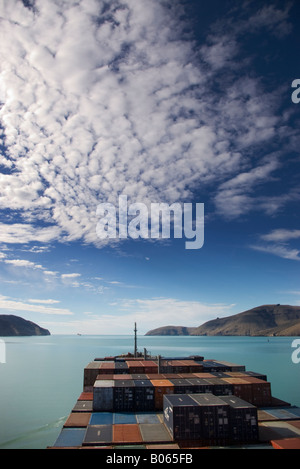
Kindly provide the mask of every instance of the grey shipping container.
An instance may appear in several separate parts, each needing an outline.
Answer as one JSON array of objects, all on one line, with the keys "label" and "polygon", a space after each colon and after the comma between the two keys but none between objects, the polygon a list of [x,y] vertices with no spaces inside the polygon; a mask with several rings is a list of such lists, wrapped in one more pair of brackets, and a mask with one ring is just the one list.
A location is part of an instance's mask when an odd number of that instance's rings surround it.
[{"label": "grey shipping container", "polygon": [[115,385],[113,391],[113,407],[115,411],[133,411],[135,404],[135,385],[133,380],[116,380]]},{"label": "grey shipping container", "polygon": [[97,380],[94,385],[93,390],[93,411],[112,411],[114,402],[113,401],[113,392],[115,380]]},{"label": "grey shipping container", "polygon": [[112,425],[88,425],[86,431],[84,439],[82,444],[85,446],[104,445],[109,444],[112,442],[113,430],[112,431],[113,427]]},{"label": "grey shipping container", "polygon": [[230,418],[231,440],[236,441],[242,441],[246,442],[258,440],[258,425],[257,408],[245,401],[235,396],[222,396],[222,400],[230,406]]},{"label": "grey shipping container", "polygon": [[215,395],[205,393],[207,394],[194,394],[190,396],[199,406],[201,410],[201,438],[209,440],[211,439],[222,440],[228,440],[230,436],[229,407],[221,398]]},{"label": "grey shipping container", "polygon": [[134,409],[137,411],[150,411],[154,410],[155,406],[155,398],[154,400],[155,393],[155,389],[153,385],[150,380],[134,380],[135,389],[134,402]]},{"label": "grey shipping container", "polygon": [[201,434],[201,422],[200,409],[198,403],[193,400],[189,395],[179,395],[164,395],[163,399],[164,417],[164,423],[169,430],[175,441],[176,440],[191,440],[199,438]]},{"label": "grey shipping container", "polygon": [[207,381],[210,385],[211,383],[213,387],[212,393],[217,396],[228,395],[232,395],[233,393],[233,387],[231,383],[226,382],[220,378],[214,377],[216,378],[208,378]]},{"label": "grey shipping container", "polygon": [[193,386],[191,382],[189,380],[185,379],[170,379],[171,382],[174,386],[174,393],[177,394],[186,394],[193,393]]},{"label": "grey shipping container", "polygon": [[190,382],[193,387],[193,393],[213,393],[213,384],[209,383],[206,378],[191,378],[187,380]]}]

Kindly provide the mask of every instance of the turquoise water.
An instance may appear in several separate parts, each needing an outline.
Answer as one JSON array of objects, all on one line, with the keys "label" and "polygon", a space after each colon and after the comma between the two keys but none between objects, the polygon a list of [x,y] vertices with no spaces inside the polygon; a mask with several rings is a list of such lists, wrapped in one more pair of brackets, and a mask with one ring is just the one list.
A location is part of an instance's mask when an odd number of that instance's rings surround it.
[{"label": "turquoise water", "polygon": [[[133,336],[56,336],[5,338],[6,363],[0,363],[0,449],[37,449],[49,447],[54,443],[66,419],[83,389],[83,368],[95,358],[133,351]],[[300,407],[300,364],[293,364],[291,357],[293,350],[291,346],[293,338],[277,337],[266,338],[238,337],[162,337],[140,336],[138,340],[138,348],[141,352],[145,346],[153,355],[160,354],[165,357],[188,356],[192,354],[202,355],[206,359],[224,360],[245,365],[247,371],[254,371],[266,374],[271,384],[273,395]]]}]

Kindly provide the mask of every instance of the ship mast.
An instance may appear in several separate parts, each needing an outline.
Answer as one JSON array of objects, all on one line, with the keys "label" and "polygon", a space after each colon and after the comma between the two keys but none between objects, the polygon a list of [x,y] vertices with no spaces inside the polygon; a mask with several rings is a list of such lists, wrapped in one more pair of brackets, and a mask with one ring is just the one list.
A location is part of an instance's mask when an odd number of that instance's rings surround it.
[{"label": "ship mast", "polygon": [[137,330],[136,323],[135,321],[134,335],[135,333],[134,338],[134,356],[136,359],[137,355]]}]

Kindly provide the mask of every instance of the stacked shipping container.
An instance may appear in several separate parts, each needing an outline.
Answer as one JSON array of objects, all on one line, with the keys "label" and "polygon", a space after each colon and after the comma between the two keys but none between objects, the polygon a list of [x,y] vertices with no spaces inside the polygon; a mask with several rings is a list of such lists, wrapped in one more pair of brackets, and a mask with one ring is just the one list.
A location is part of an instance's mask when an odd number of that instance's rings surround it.
[{"label": "stacked shipping container", "polygon": [[[284,409],[268,408],[272,405],[280,405],[285,403],[272,397],[270,384],[265,375],[252,372],[246,372],[243,366],[212,360],[206,360],[200,363],[194,360],[178,358],[159,361],[159,366],[154,360],[124,359],[110,357],[95,360],[85,367],[83,391],[66,422],[56,445],[62,447],[98,446],[103,448],[109,445],[116,445],[120,448],[129,444],[135,445],[159,443],[163,445],[169,444],[176,439],[180,447],[198,447],[246,442],[252,443],[261,438],[261,432],[270,434],[276,430],[278,438],[284,437],[287,433],[298,436],[300,430],[297,426],[300,415],[300,410],[296,408]],[[258,435],[258,416],[264,414],[264,421],[260,426]],[[282,421],[287,419],[291,422],[290,426]],[[258,411],[257,406],[264,408]]]},{"label": "stacked shipping container", "polygon": [[220,397],[208,393],[204,394],[180,395],[164,396],[164,422],[175,440],[201,440],[210,444],[225,444],[231,441],[256,441],[258,437],[258,428],[257,411],[256,407],[240,399],[233,396],[224,396]]}]

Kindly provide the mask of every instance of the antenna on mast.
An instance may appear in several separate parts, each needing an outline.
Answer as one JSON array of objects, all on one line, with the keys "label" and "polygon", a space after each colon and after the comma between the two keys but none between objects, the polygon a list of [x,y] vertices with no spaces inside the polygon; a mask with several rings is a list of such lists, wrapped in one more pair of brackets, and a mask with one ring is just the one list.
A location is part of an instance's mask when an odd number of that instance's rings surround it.
[{"label": "antenna on mast", "polygon": [[135,323],[135,327],[134,331],[135,335],[134,336],[134,356],[136,359],[137,355],[137,332],[136,321]]}]

